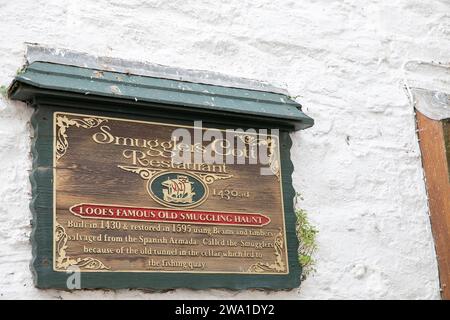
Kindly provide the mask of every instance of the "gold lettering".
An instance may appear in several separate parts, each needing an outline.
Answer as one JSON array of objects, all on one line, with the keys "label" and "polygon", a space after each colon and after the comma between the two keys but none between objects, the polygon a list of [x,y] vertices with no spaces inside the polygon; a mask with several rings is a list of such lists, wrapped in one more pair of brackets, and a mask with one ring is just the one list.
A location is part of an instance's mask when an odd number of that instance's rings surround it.
[{"label": "gold lettering", "polygon": [[101,132],[99,132],[95,133],[92,137],[95,142],[101,144],[108,144],[113,142],[114,141],[114,137],[109,131],[111,130],[110,127],[106,126],[101,126],[100,128]]},{"label": "gold lettering", "polygon": [[137,140],[139,139],[135,139],[128,137],[123,137],[115,136],[115,143],[113,144],[118,145],[129,146],[134,147],[136,141],[136,145],[138,141]]},{"label": "gold lettering", "polygon": [[129,149],[125,149],[122,154],[125,158],[130,159],[131,157],[133,165],[139,165],[137,164],[144,166],[149,166],[149,160],[145,159],[146,157],[145,153],[141,151],[137,150]]}]

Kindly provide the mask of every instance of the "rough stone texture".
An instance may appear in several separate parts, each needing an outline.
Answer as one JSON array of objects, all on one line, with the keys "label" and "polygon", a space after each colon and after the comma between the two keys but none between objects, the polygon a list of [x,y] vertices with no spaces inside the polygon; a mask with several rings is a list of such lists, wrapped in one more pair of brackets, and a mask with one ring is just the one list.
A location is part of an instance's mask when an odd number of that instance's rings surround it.
[{"label": "rough stone texture", "polygon": [[55,47],[65,47],[94,54],[140,60],[184,68],[211,70],[237,76],[264,80],[284,87],[305,106],[304,111],[317,121],[312,129],[293,134],[294,186],[305,197],[301,206],[309,211],[312,222],[319,228],[316,274],[308,278],[297,291],[272,293],[253,291],[234,292],[219,290],[199,291],[181,290],[165,293],[146,293],[138,290],[66,292],[34,289],[28,265],[31,257],[29,213],[30,187],[27,174],[30,169],[29,119],[32,111],[22,103],[0,100],[0,253],[0,298],[57,298],[61,299],[92,298],[218,298],[318,298],[439,299],[437,267],[431,233],[419,149],[416,136],[413,110],[402,87],[403,64],[410,60],[448,63],[450,42],[450,6],[447,0],[425,2],[417,0],[385,1],[339,1],[317,0],[293,1],[196,0],[162,1],[105,1],[17,0],[0,2],[0,24],[3,30],[0,42],[0,84],[8,85],[23,62],[24,42],[35,42]]}]

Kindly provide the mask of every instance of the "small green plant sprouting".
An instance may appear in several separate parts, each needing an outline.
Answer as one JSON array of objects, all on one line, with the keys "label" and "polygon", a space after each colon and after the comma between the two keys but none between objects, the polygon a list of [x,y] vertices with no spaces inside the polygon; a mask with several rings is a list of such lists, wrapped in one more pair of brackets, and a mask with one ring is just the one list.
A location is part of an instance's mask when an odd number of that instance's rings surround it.
[{"label": "small green plant sprouting", "polygon": [[21,67],[16,70],[16,76],[19,75],[23,74],[25,72],[26,66],[27,65],[25,65]]},{"label": "small green plant sprouting", "polygon": [[8,90],[7,86],[1,85],[0,86],[0,95],[4,97],[8,96],[7,95],[7,88]]},{"label": "small green plant sprouting", "polygon": [[299,98],[303,97],[303,95],[299,95],[301,94],[293,96],[288,96],[289,98],[290,99],[294,101]]},{"label": "small green plant sprouting", "polygon": [[315,263],[313,256],[317,248],[316,239],[316,235],[319,231],[312,225],[311,225],[308,219],[308,214],[305,210],[298,207],[298,201],[303,199],[301,195],[297,193],[295,200],[295,212],[297,220],[296,227],[296,231],[299,243],[298,254],[298,261],[302,268],[302,281],[309,275],[316,271],[314,267]]}]

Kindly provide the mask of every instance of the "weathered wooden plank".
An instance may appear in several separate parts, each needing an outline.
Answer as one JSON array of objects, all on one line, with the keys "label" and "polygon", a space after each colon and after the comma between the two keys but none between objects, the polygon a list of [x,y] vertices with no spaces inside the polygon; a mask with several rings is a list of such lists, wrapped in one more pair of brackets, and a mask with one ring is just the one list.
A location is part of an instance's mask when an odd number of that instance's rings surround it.
[{"label": "weathered wooden plank", "polygon": [[449,172],[448,163],[446,157],[446,152],[443,125],[442,121],[436,121],[428,118],[416,110],[417,122],[423,166],[425,173],[432,228],[437,256],[442,294],[443,299],[450,299],[450,252],[449,248],[450,244],[450,193]]},{"label": "weathered wooden plank", "polygon": [[[290,161],[290,151],[291,141],[287,131],[282,131],[280,135],[282,169],[281,174],[283,185],[283,196],[274,190],[270,191],[261,190],[258,199],[267,207],[275,204],[282,196],[285,204],[285,221],[287,248],[287,257],[290,273],[285,275],[269,275],[223,274],[162,273],[157,272],[152,274],[137,272],[99,272],[83,273],[82,280],[82,288],[143,288],[164,289],[180,287],[195,288],[211,288],[222,287],[236,289],[257,287],[274,289],[291,288],[298,286],[300,279],[300,270],[297,260],[297,238],[295,232],[295,218],[293,207],[294,192],[291,179],[293,167]],[[67,274],[53,270],[53,200],[53,167],[49,154],[53,154],[53,129],[49,122],[56,110],[65,110],[63,107],[40,106],[33,118],[32,125],[36,128],[33,154],[35,154],[34,169],[31,175],[33,190],[33,200],[31,204],[33,215],[33,260],[32,265],[35,276],[36,286],[44,288],[53,287],[62,288],[66,287]],[[70,178],[74,175],[85,174],[86,196],[95,198],[102,194],[95,182],[89,175],[104,174],[107,181],[121,183],[111,170],[100,167],[104,157],[98,161],[94,158],[86,161],[82,167],[61,166],[61,179],[65,180],[71,190],[60,190],[59,194],[69,200],[63,207],[65,211],[74,200],[72,193],[83,185]],[[70,141],[72,146],[83,149],[83,144],[81,136]],[[118,198],[130,192],[131,197],[134,191],[127,190],[123,193],[110,194],[109,197]],[[117,116],[117,113],[96,112],[97,115],[112,116]],[[75,252],[67,250],[75,258],[84,258],[79,253]],[[131,257],[129,261],[134,265],[137,260]],[[225,204],[224,208],[232,209],[231,204]],[[106,158],[113,157],[113,154],[107,154]],[[123,117],[134,117],[128,114]],[[119,231],[115,235],[122,235]],[[252,177],[248,175],[247,180]]]}]

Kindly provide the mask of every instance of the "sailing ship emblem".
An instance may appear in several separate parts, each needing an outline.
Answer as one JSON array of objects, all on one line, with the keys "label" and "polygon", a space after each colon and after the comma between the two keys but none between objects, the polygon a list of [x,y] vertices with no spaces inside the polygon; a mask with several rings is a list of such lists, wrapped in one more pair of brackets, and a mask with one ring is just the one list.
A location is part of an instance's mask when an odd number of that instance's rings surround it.
[{"label": "sailing ship emblem", "polygon": [[188,176],[184,175],[178,175],[176,179],[171,179],[167,176],[167,180],[160,183],[166,188],[163,191],[164,197],[164,201],[171,203],[193,203],[193,196],[196,194],[193,190],[193,182],[189,181]]},{"label": "sailing ship emblem", "polygon": [[183,208],[196,207],[205,201],[208,195],[208,187],[201,179],[194,174],[180,171],[170,172],[165,171],[155,175],[148,183],[147,188],[150,195],[155,201],[167,207],[185,207]]}]

